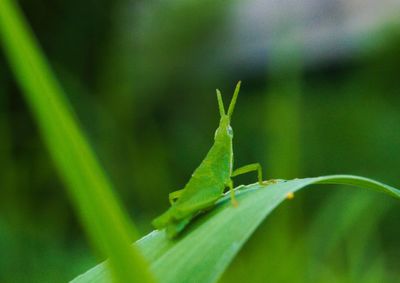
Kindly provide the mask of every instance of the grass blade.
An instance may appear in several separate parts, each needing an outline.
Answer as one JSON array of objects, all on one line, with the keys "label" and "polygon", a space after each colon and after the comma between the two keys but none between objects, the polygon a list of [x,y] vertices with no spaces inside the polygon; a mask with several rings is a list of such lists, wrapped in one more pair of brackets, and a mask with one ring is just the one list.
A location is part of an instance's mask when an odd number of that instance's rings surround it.
[{"label": "grass blade", "polygon": [[98,163],[69,106],[63,92],[38,46],[23,16],[14,1],[0,0],[0,33],[4,49],[17,80],[23,90],[26,100],[33,112],[41,131],[42,135],[71,196],[82,222],[93,244],[102,255],[108,257],[113,277],[120,282],[152,282],[146,262],[136,247],[131,248],[130,244],[134,234],[134,229],[112,192],[110,184]]},{"label": "grass blade", "polygon": [[[217,281],[245,242],[265,218],[281,203],[285,200],[288,193],[294,192],[313,184],[341,184],[370,189],[385,193],[400,200],[400,190],[370,179],[351,175],[333,175],[321,177],[300,179],[288,181],[282,181],[265,187],[255,184],[244,186],[237,190],[237,198],[240,205],[236,208],[232,207],[229,196],[224,197],[213,210],[199,217],[192,223],[182,237],[173,241],[167,240],[163,231],[154,231],[134,244],[140,249],[151,264],[151,269],[161,282],[190,282],[209,283]],[[102,282],[106,283],[109,276],[102,265],[98,265],[84,274],[74,279],[72,283]]]}]

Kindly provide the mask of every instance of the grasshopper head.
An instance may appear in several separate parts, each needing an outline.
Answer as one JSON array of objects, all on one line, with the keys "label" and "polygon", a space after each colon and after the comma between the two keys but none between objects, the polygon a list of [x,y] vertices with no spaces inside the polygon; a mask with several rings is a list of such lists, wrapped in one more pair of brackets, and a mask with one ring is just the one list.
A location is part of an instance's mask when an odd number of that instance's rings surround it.
[{"label": "grasshopper head", "polygon": [[219,126],[215,133],[215,139],[218,139],[218,137],[222,137],[226,136],[230,138],[231,140],[233,137],[233,131],[231,126],[230,125],[230,121],[236,102],[238,94],[240,89],[241,82],[240,80],[237,84],[231,101],[227,113],[225,111],[221,93],[218,89],[216,90],[220,115],[221,117],[220,121]]}]

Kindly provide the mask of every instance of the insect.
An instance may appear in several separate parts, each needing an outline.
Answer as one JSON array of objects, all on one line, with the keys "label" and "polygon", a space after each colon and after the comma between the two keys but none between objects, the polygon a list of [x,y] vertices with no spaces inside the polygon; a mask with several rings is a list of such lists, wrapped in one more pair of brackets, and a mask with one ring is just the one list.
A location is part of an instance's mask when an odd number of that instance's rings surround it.
[{"label": "insect", "polygon": [[172,238],[179,234],[191,220],[194,217],[200,212],[204,211],[214,206],[216,202],[223,194],[226,188],[229,188],[232,205],[237,207],[238,203],[234,193],[232,177],[254,171],[258,171],[258,180],[259,184],[264,185],[262,177],[262,170],[259,163],[253,163],[239,168],[233,171],[233,150],[232,146],[233,132],[230,123],[240,88],[241,82],[239,81],[235,88],[234,93],[227,112],[225,111],[221,93],[218,89],[216,90],[220,116],[220,121],[214,137],[214,143],[204,159],[194,172],[185,187],[169,194],[169,199],[171,206],[168,210],[151,222],[155,228],[160,229],[166,228],[167,237]]}]

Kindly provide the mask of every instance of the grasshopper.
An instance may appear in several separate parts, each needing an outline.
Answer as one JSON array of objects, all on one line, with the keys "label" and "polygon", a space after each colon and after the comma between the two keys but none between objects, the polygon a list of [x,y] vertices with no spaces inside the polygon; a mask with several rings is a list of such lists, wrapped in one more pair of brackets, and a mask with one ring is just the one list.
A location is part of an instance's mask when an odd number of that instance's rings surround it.
[{"label": "grasshopper", "polygon": [[194,217],[200,212],[204,211],[214,206],[217,200],[223,195],[225,188],[229,188],[232,205],[236,207],[238,203],[235,197],[232,178],[239,175],[254,171],[258,171],[258,180],[259,184],[263,184],[261,164],[257,163],[250,164],[239,168],[233,171],[233,150],[232,146],[233,132],[230,123],[240,88],[241,83],[240,80],[236,86],[227,114],[225,111],[221,93],[218,89],[216,90],[220,116],[220,121],[214,137],[214,143],[204,159],[192,175],[190,179],[183,189],[173,192],[169,194],[169,199],[171,206],[168,210],[151,222],[155,228],[160,229],[166,228],[167,237],[172,238],[179,234],[191,220]]}]

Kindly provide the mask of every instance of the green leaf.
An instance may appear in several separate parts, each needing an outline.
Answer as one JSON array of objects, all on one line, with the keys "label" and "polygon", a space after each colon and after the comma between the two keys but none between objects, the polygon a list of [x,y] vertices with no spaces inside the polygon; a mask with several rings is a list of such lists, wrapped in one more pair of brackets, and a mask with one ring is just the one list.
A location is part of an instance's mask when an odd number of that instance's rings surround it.
[{"label": "green leaf", "polygon": [[[263,186],[256,184],[238,187],[236,191],[239,206],[236,208],[231,205],[229,196],[223,197],[213,210],[198,217],[188,228],[181,237],[175,240],[168,240],[163,231],[154,231],[135,243],[151,264],[151,269],[160,282],[196,282],[203,283],[216,282],[223,273],[242,246],[264,219],[281,203],[285,200],[288,193],[295,192],[312,184],[337,184],[350,185],[382,192],[400,200],[400,191],[382,183],[362,177],[347,175],[333,175],[322,177],[299,179],[288,181],[281,180],[274,184]],[[106,269],[100,264],[74,279],[72,283],[101,282],[109,282],[109,276]]]},{"label": "green leaf", "polygon": [[91,241],[103,257],[108,257],[113,277],[120,282],[153,282],[147,263],[136,247],[130,245],[136,233],[134,228],[113,193],[112,187],[99,164],[86,138],[80,128],[77,120],[68,103],[65,95],[28,26],[23,16],[14,1],[0,0],[0,35],[5,53],[15,74],[17,80],[24,93],[26,101],[31,108],[44,140],[62,177]]}]

